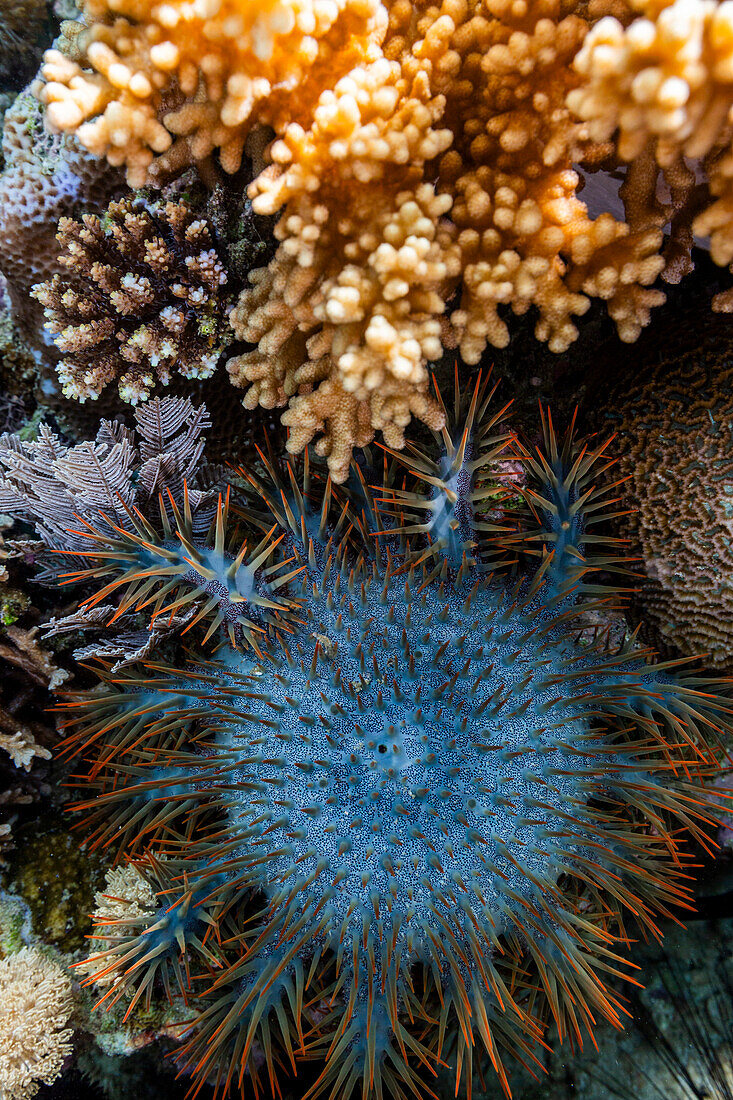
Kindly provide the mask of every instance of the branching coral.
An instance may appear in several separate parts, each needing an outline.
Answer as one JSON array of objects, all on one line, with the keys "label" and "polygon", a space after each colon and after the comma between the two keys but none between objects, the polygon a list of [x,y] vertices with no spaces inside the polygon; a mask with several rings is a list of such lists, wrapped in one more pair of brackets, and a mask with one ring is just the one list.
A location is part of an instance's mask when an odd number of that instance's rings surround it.
[{"label": "branching coral", "polygon": [[[570,63],[588,25],[553,2],[534,5],[444,3],[441,7],[393,3],[381,61],[354,73],[323,96],[307,129],[294,121],[272,148],[273,165],[252,184],[255,211],[282,211],[276,234],[284,242],[268,269],[242,297],[232,317],[236,333],[259,347],[229,363],[234,384],[248,386],[247,403],[281,404],[293,395],[283,421],[290,426],[292,451],[323,430],[320,446],[337,481],[345,476],[351,447],[381,429],[390,446],[400,446],[411,411],[435,427],[435,406],[417,404],[428,392],[426,361],[440,354],[440,341],[459,344],[464,361],[476,363],[488,343],[503,347],[510,337],[499,307],[506,304],[519,314],[538,307],[537,336],[563,351],[577,334],[571,317],[586,311],[590,296],[604,297],[624,339],[634,339],[660,294],[643,289],[659,274],[659,227],[646,224],[633,234],[607,214],[593,222],[575,193],[579,183],[572,161],[596,162],[607,150],[592,147],[563,105],[573,79]],[[447,326],[441,314],[457,285],[461,296]],[[419,177],[437,178],[437,191]]]},{"label": "branching coral", "polygon": [[[414,415],[437,429],[440,412],[430,395],[427,362],[440,356],[442,344],[459,345],[465,361],[477,362],[487,342],[504,347],[509,337],[501,306],[523,313],[538,308],[537,335],[559,352],[577,336],[572,317],[586,312],[591,297],[604,298],[624,340],[633,340],[661,295],[648,288],[662,268],[660,219],[638,217],[631,230],[608,214],[593,222],[576,193],[580,180],[573,163],[596,166],[612,148],[589,141],[588,128],[572,120],[564,99],[579,80],[571,64],[592,21],[611,5],[510,4],[502,0],[445,0],[440,6],[404,0],[346,2],[333,5],[217,1],[202,14],[175,3],[142,8],[132,0],[95,0],[79,63],[53,51],[46,57],[44,97],[52,125],[74,131],[93,152],[127,164],[130,181],[138,183],[219,151],[222,167],[238,168],[244,139],[257,123],[275,129],[269,164],[250,187],[255,212],[278,215],[278,252],[267,268],[255,273],[232,317],[236,335],[258,346],[228,364],[233,382],[246,389],[245,405],[284,406],[292,452],[322,433],[318,445],[337,481],[347,476],[351,450],[382,431],[388,446],[402,447],[404,429]],[[455,291],[461,295],[449,318],[443,315]]]},{"label": "branching coral", "polygon": [[122,400],[135,403],[148,398],[156,381],[167,386],[174,370],[186,378],[209,378],[221,354],[227,325],[222,291],[227,275],[217,254],[212,227],[181,201],[154,207],[126,199],[110,204],[102,217],[85,213],[80,221],[62,217],[57,236],[62,249],[57,262],[64,272],[33,288],[33,295],[45,307],[46,327],[65,357],[57,367],[65,396],[81,400],[96,399],[107,385],[117,380]]},{"label": "branching coral", "polygon": [[733,672],[733,553],[731,549],[731,527],[733,523],[733,451],[731,447],[731,424],[733,420],[733,371],[727,364],[701,363],[702,353],[697,348],[662,364],[625,393],[612,411],[619,419],[621,468],[627,479],[626,491],[631,510],[619,523],[645,566],[637,601],[644,622],[657,644],[674,652],[704,655],[709,666]]},{"label": "branching coral", "polygon": [[[465,362],[477,363],[487,343],[504,347],[510,335],[498,308],[505,304],[521,315],[534,305],[540,313],[536,334],[560,352],[578,335],[571,318],[586,311],[591,296],[604,298],[624,340],[633,340],[662,296],[646,289],[661,270],[659,225],[641,223],[633,234],[607,214],[593,222],[575,193],[580,181],[572,162],[596,163],[609,150],[591,145],[582,127],[572,123],[563,101],[573,79],[570,63],[588,25],[553,2],[537,6],[445,2],[441,8],[418,4],[392,3],[382,59],[351,73],[322,96],[311,122],[293,121],[271,149],[273,164],[251,186],[256,212],[282,212],[276,233],[283,243],[266,272],[259,273],[232,316],[236,333],[259,347],[228,364],[234,384],[248,387],[246,404],[291,402],[283,421],[291,427],[290,449],[294,451],[323,430],[320,446],[337,481],[346,475],[351,445],[382,429],[390,446],[399,446],[411,412],[435,427],[435,405],[422,405],[429,385],[425,362],[440,355],[440,341],[458,343]],[[461,299],[446,325],[444,304],[458,285]],[[436,188],[420,178],[438,179]]]},{"label": "branching coral", "polygon": [[[683,830],[705,844],[705,826],[716,814],[703,782],[717,767],[716,741],[728,712],[713,683],[628,647],[609,653],[602,636],[579,646],[589,615],[614,599],[595,573],[624,568],[616,546],[597,533],[617,487],[598,483],[609,464],[605,447],[580,447],[569,433],[561,444],[546,421],[542,446],[524,454],[526,515],[516,531],[507,529],[496,480],[511,437],[480,383],[454,408],[435,455],[414,450],[399,457],[402,474],[384,479],[377,503],[366,486],[380,475],[355,469],[350,484],[339,490],[305,459],[296,467],[263,461],[262,478],[242,470],[242,499],[220,497],[209,528],[196,524],[196,504],[180,482],[152,513],[133,509],[85,516],[64,536],[60,515],[41,529],[56,550],[86,553],[67,580],[92,586],[86,607],[108,601],[111,617],[138,612],[168,622],[194,604],[203,629],[219,643],[213,660],[187,655],[178,667],[148,661],[113,675],[101,664],[99,689],[68,700],[66,748],[88,761],[81,797],[94,842],[128,854],[144,846],[157,903],[154,913],[132,913],[110,935],[98,971],[114,996],[146,993],[159,976],[199,1002],[199,1016],[180,1059],[199,1079],[244,1092],[247,1070],[257,1085],[263,1059],[270,1077],[300,1057],[325,1056],[325,1069],[310,1094],[406,1097],[441,1059],[468,1073],[483,1048],[506,1086],[503,1050],[529,1053],[546,1008],[576,1038],[600,1016],[619,1023],[619,1005],[602,976],[618,969],[624,910],[655,932],[654,914],[691,901],[684,873]],[[28,452],[2,452],[12,509],[39,522],[38,472]],[[158,419],[179,416],[176,404],[163,401]],[[56,458],[55,479],[79,467]],[[201,972],[189,985],[187,965]]]},{"label": "branching coral", "polygon": [[217,148],[224,168],[231,173],[240,166],[245,137],[254,120],[276,126],[281,113],[289,114],[294,92],[303,103],[314,104],[323,89],[369,55],[372,38],[385,19],[379,0],[336,0],[328,5],[307,0],[268,0],[252,3],[235,0],[218,0],[192,8],[185,0],[149,4],[138,0],[86,0],[85,13],[92,26],[82,39],[81,65],[54,49],[46,55],[44,100],[49,104],[49,122],[60,130],[78,130],[81,142],[95,154],[127,167],[131,186],[150,182],[148,168],[160,176],[187,164],[204,161]]},{"label": "branching coral", "polygon": [[[633,0],[631,5],[639,16],[626,27],[613,18],[602,19],[592,30],[575,60],[575,70],[584,78],[583,85],[569,94],[568,104],[589,126],[592,137],[602,142],[614,138],[620,159],[635,164],[639,187],[635,200],[637,207],[651,209],[657,201],[658,175],[669,189],[671,202],[663,220],[672,215],[672,236],[666,277],[675,283],[690,266],[691,235],[710,236],[712,257],[720,266],[733,263],[733,49],[733,14],[729,4],[704,0]],[[715,298],[714,308],[729,312],[733,307],[730,291]],[[708,180],[709,194],[702,185],[703,178]]]},{"label": "branching coral", "polygon": [[57,963],[43,955],[38,949],[25,947],[0,961],[0,1089],[7,1100],[24,1100],[35,1095],[41,1085],[55,1080],[71,1050],[72,1031],[66,1027],[71,1011],[72,1004],[70,979]]}]

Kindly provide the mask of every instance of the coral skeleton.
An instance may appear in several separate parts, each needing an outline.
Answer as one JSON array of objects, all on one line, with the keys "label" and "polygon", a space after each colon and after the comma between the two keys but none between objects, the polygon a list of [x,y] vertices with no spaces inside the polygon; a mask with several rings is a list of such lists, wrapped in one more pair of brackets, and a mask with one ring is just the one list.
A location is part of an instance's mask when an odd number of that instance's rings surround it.
[{"label": "coral skeleton", "polygon": [[[632,642],[610,652],[602,631],[588,638],[588,619],[617,602],[620,594],[599,576],[627,569],[621,547],[600,532],[618,497],[606,444],[582,445],[570,430],[559,440],[547,415],[539,447],[521,448],[481,379],[451,405],[433,449],[385,453],[384,464],[353,466],[348,484],[338,488],[309,453],[286,464],[262,454],[260,471],[240,470],[231,490],[202,502],[180,477],[191,448],[157,465],[158,513],[119,492],[118,503],[81,514],[66,536],[63,500],[56,516],[37,516],[54,477],[83,478],[82,467],[60,456],[40,495],[29,448],[3,448],[4,508],[33,520],[56,551],[58,580],[85,586],[87,614],[103,607],[111,629],[121,615],[145,617],[151,626],[190,613],[183,629],[201,642],[174,664],[147,657],[113,673],[108,660],[97,662],[99,686],[65,701],[66,752],[80,758],[79,805],[90,843],[131,859],[154,895],[114,922],[99,912],[98,974],[112,999],[148,997],[157,983],[198,1009],[178,1059],[198,1083],[213,1081],[217,1095],[260,1090],[304,1059],[321,1058],[324,1069],[307,1095],[418,1096],[440,1063],[452,1065],[457,1082],[487,1060],[508,1091],[507,1051],[531,1063],[547,1015],[575,1042],[602,1017],[620,1027],[623,1008],[604,976],[621,973],[626,915],[657,936],[656,915],[691,906],[685,836],[705,845],[722,795],[708,796],[705,783],[718,769],[730,712],[715,683],[681,661],[661,662]],[[162,441],[180,434],[183,406],[167,399],[156,404]],[[523,484],[507,486],[505,469],[520,457]]]}]

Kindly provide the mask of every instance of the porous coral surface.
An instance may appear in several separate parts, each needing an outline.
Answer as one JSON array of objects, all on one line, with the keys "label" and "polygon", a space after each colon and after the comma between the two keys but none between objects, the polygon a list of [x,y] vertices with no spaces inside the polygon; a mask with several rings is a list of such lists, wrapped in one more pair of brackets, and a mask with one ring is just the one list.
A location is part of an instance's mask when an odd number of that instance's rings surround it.
[{"label": "porous coral surface", "polygon": [[[480,385],[450,413],[436,456],[415,451],[404,461],[406,480],[385,477],[377,504],[357,468],[347,489],[338,491],[307,459],[300,469],[265,463],[262,478],[244,471],[238,530],[232,497],[191,497],[179,475],[192,446],[169,446],[192,411],[163,400],[156,408],[170,460],[156,463],[159,510],[132,510],[115,522],[82,505],[63,581],[92,584],[85,614],[106,603],[100,622],[142,612],[165,625],[186,612],[186,626],[220,642],[211,659],[134,663],[114,674],[100,665],[100,689],[69,700],[67,748],[89,761],[81,799],[94,843],[147,853],[137,867],[161,898],[147,925],[139,912],[119,925],[99,963],[112,997],[149,995],[158,980],[198,1001],[198,1017],[179,1059],[200,1080],[213,1079],[219,1093],[241,1090],[299,1057],[326,1056],[314,1093],[406,1096],[443,1059],[459,1078],[482,1048],[505,1084],[502,1050],[529,1052],[547,1011],[576,1039],[599,1015],[619,1023],[620,1004],[602,981],[606,967],[617,971],[626,910],[654,931],[654,914],[690,901],[684,874],[683,831],[704,842],[704,826],[716,813],[703,781],[717,767],[715,743],[728,710],[713,682],[662,663],[630,644],[613,653],[588,623],[612,593],[593,574],[623,567],[616,548],[593,531],[615,493],[597,484],[609,462],[603,445],[582,449],[569,434],[560,445],[549,423],[538,451],[524,453],[526,522],[508,528],[500,475],[510,438]],[[26,488],[31,453],[4,450],[5,506],[38,520],[38,498]],[[54,479],[75,466],[60,454],[43,493],[51,501]],[[49,531],[58,551],[65,547],[59,520]],[[109,459],[109,426],[97,445]],[[140,410],[146,438],[151,430],[150,412]],[[527,568],[511,567],[517,551]]]},{"label": "porous coral surface", "polygon": [[35,332],[40,311],[30,297],[31,285],[57,272],[55,236],[59,219],[83,209],[89,211],[102,208],[122,181],[116,172],[103,162],[95,161],[72,136],[52,135],[45,130],[43,112],[34,97],[27,91],[18,96],[5,116],[2,140],[3,170],[0,176],[0,271],[5,276],[15,312],[16,322]]},{"label": "porous coral surface", "polygon": [[64,357],[57,367],[64,395],[82,401],[96,399],[106,386],[116,381],[122,401],[136,403],[149,397],[155,384],[168,385],[175,370],[184,378],[209,378],[221,355],[227,329],[223,289],[228,277],[217,252],[213,231],[206,219],[195,214],[183,200],[150,207],[127,198],[110,204],[102,216],[86,214],[79,221],[62,217],[58,230],[60,274],[33,288],[33,295],[44,307],[46,328]]}]

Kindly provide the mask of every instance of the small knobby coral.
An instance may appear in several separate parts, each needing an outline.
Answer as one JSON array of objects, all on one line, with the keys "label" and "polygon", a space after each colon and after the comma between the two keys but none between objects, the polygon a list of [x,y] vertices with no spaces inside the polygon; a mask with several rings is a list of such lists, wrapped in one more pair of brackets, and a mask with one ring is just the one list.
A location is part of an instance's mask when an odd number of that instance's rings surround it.
[{"label": "small knobby coral", "polygon": [[35,1095],[41,1084],[49,1084],[58,1077],[65,1061],[71,1052],[72,1031],[66,1027],[72,1008],[72,989],[70,979],[57,963],[35,948],[26,947],[0,961],[0,1094],[8,1100],[25,1100]]},{"label": "small knobby coral", "polygon": [[[616,595],[596,576],[625,566],[598,526],[616,500],[605,446],[580,446],[570,431],[560,444],[548,419],[537,451],[522,451],[524,505],[513,528],[501,489],[503,460],[517,451],[484,383],[449,411],[434,453],[411,450],[378,468],[357,469],[342,490],[309,460],[240,472],[238,486],[215,505],[187,490],[177,463],[158,461],[158,516],[145,493],[93,511],[79,483],[90,463],[58,457],[38,494],[39,472],[27,447],[1,453],[7,487],[2,506],[38,522],[40,502],[68,492],[82,507],[64,546],[62,510],[40,525],[60,553],[60,579],[87,585],[87,613],[107,600],[103,621],[145,614],[153,627],[179,619],[218,644],[213,657],[181,653],[177,666],[147,659],[113,674],[102,661],[99,688],[68,699],[65,750],[83,755],[88,767],[79,784],[92,842],[131,856],[146,849],[140,871],[157,895],[111,928],[102,912],[99,974],[113,998],[149,994],[157,979],[198,1006],[198,1017],[179,1055],[182,1065],[223,1092],[257,1086],[264,1062],[269,1078],[303,1057],[326,1061],[311,1094],[405,1097],[443,1061],[468,1074],[482,1049],[508,1089],[503,1050],[529,1057],[547,1011],[576,1039],[601,1016],[620,1023],[620,1005],[603,976],[619,968],[625,910],[656,935],[655,914],[690,903],[683,835],[702,841],[717,810],[704,782],[718,767],[717,739],[730,714],[714,683],[629,645],[610,653],[602,631],[589,639],[588,618],[614,604]],[[157,421],[179,421],[181,406],[162,400]],[[88,455],[100,453],[109,472],[108,425]],[[376,501],[366,486],[382,481]]]},{"label": "small knobby coral", "polygon": [[57,238],[62,250],[57,262],[64,272],[33,288],[33,295],[45,307],[46,327],[65,357],[57,367],[65,395],[83,401],[97,398],[106,386],[115,380],[122,400],[135,403],[148,398],[156,381],[167,386],[174,370],[186,378],[209,378],[221,355],[227,329],[223,290],[228,277],[216,250],[213,231],[206,219],[195,214],[183,200],[152,206],[128,199],[111,203],[101,217],[87,213],[79,220],[61,218]]},{"label": "small knobby coral", "polygon": [[646,628],[657,644],[674,652],[703,656],[711,667],[733,673],[733,453],[730,428],[733,423],[733,368],[713,361],[697,347],[662,363],[626,392],[611,412],[619,423],[620,468],[627,479],[625,490],[631,509],[619,522],[621,531],[645,566],[636,601]]},{"label": "small knobby coral", "polygon": [[305,0],[214,0],[193,6],[188,0],[149,3],[139,0],[86,0],[84,7],[90,29],[82,36],[80,64],[55,49],[46,53],[44,98],[50,124],[61,130],[77,129],[82,143],[95,154],[127,167],[130,186],[141,186],[184,166],[203,162],[219,149],[223,168],[230,173],[239,167],[248,130],[256,120],[275,127],[282,112],[289,115],[292,97],[313,105],[324,88],[365,57],[376,28],[384,25],[384,12],[378,0],[334,0],[327,4]]}]

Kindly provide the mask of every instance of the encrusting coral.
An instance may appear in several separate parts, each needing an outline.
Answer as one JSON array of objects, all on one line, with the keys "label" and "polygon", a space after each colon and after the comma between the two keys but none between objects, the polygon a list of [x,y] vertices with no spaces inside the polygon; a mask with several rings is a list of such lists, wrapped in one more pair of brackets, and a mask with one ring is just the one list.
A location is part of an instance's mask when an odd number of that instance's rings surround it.
[{"label": "encrusting coral", "polygon": [[5,116],[2,143],[4,167],[0,177],[0,271],[5,277],[14,309],[14,321],[35,332],[38,326],[40,311],[29,295],[34,283],[51,277],[57,270],[55,237],[59,218],[77,211],[102,209],[122,181],[115,170],[91,157],[72,136],[51,135],[45,131],[41,106],[28,91],[19,95]]},{"label": "encrusting coral", "polygon": [[656,934],[655,914],[690,904],[684,834],[704,844],[723,791],[706,794],[706,780],[717,773],[730,711],[715,682],[628,644],[610,652],[602,631],[589,638],[585,627],[618,595],[599,575],[625,569],[617,546],[599,532],[617,497],[605,446],[558,440],[547,418],[539,448],[522,452],[524,508],[510,526],[496,477],[513,438],[480,381],[449,410],[435,450],[394,455],[395,471],[353,467],[348,486],[336,487],[309,455],[286,464],[262,456],[261,477],[245,469],[218,498],[187,487],[200,454],[202,413],[171,398],[137,409],[140,444],[106,423],[97,442],[66,450],[47,432],[37,445],[4,444],[2,507],[33,521],[55,555],[58,581],[88,586],[80,614],[116,630],[122,616],[169,628],[177,620],[201,639],[198,653],[179,652],[179,664],[132,657],[119,672],[100,662],[98,688],[67,699],[65,749],[86,762],[78,780],[91,843],[132,859],[157,898],[102,932],[98,972],[113,999],[149,995],[155,983],[188,999],[198,1014],[178,1059],[197,1079],[242,1094],[303,1058],[323,1058],[326,1066],[308,1095],[406,1098],[443,1062],[469,1077],[482,1049],[508,1089],[503,1052],[529,1058],[547,1012],[576,1040],[602,1016],[619,1025],[621,1005],[603,979],[620,968],[625,912]]},{"label": "encrusting coral", "polygon": [[643,561],[643,571],[635,601],[646,630],[657,645],[670,652],[704,656],[707,666],[733,673],[733,462],[730,427],[733,422],[733,370],[728,362],[717,363],[697,345],[683,355],[673,354],[615,397],[610,413],[619,425],[620,470],[626,478],[625,493],[631,510],[618,521],[620,532],[629,540],[630,551]]},{"label": "encrusting coral", "polygon": [[[347,477],[351,450],[381,431],[389,447],[402,447],[404,429],[414,415],[439,429],[440,411],[429,391],[428,361],[438,358],[443,344],[459,345],[465,361],[476,364],[487,342],[504,347],[509,337],[501,306],[523,314],[533,305],[539,312],[536,334],[560,352],[577,336],[572,317],[585,313],[591,297],[604,298],[624,340],[633,340],[662,296],[649,288],[663,266],[659,220],[637,218],[633,229],[606,214],[593,221],[576,195],[580,182],[574,164],[596,167],[613,149],[593,142],[565,106],[565,95],[580,81],[571,64],[594,18],[620,4],[574,5],[551,0],[532,5],[495,0],[446,0],[438,7],[425,2],[348,0],[328,5],[293,0],[265,3],[219,0],[198,10],[179,2],[142,6],[134,0],[90,0],[78,61],[51,50],[40,89],[51,125],[74,132],[91,151],[127,167],[131,184],[157,183],[194,161],[205,170],[215,150],[225,171],[238,169],[245,140],[257,127],[270,126],[277,134],[265,166],[250,187],[255,212],[278,215],[278,252],[266,269],[255,272],[232,317],[236,335],[258,347],[230,361],[232,382],[246,389],[246,406],[284,407],[293,452],[320,434],[318,446],[337,482]],[[446,303],[455,292],[459,296],[447,316]]]},{"label": "encrusting coral", "polygon": [[72,1008],[71,981],[58,963],[47,957],[37,948],[24,947],[0,961],[0,1093],[5,1100],[26,1100],[36,1094],[41,1085],[53,1082],[59,1075],[65,1061],[71,1052],[72,1031],[66,1027]]},{"label": "encrusting coral", "polygon": [[212,227],[182,200],[157,206],[126,199],[111,203],[101,217],[85,213],[80,220],[61,218],[57,236],[61,251],[57,263],[64,272],[33,288],[33,296],[43,305],[47,329],[64,356],[57,368],[65,396],[81,400],[96,399],[106,386],[116,381],[121,399],[134,404],[149,397],[156,382],[167,386],[174,371],[187,378],[210,378],[221,355],[228,331],[223,291],[228,276],[217,254]]}]

